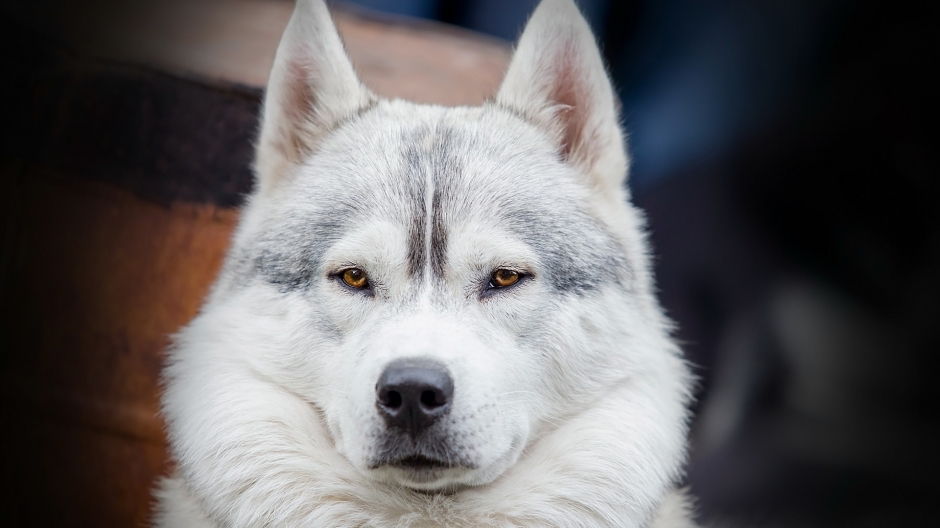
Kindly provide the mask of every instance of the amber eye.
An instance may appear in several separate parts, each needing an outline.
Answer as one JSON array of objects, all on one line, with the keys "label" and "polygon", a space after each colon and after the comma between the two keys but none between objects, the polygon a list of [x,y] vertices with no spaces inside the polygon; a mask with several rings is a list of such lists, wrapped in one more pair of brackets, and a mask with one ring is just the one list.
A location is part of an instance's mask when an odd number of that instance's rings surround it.
[{"label": "amber eye", "polygon": [[366,273],[362,270],[357,268],[351,268],[341,272],[341,277],[344,283],[352,288],[361,289],[368,287],[369,283]]},{"label": "amber eye", "polygon": [[511,286],[517,283],[520,278],[520,273],[513,270],[500,268],[496,270],[492,275],[490,283],[491,287],[496,288],[503,288]]}]

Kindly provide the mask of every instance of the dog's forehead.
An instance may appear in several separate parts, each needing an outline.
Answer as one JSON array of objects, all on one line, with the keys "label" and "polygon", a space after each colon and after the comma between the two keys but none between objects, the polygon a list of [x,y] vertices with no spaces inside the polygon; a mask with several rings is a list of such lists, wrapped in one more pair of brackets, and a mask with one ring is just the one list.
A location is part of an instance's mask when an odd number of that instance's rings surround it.
[{"label": "dog's forehead", "polygon": [[573,169],[563,162],[548,135],[512,113],[497,106],[446,108],[394,101],[382,102],[335,130],[309,162],[295,185],[286,194],[332,201],[349,205],[349,214],[399,222],[413,216],[416,211],[427,213],[432,206],[440,209],[446,222],[487,222],[549,212],[560,213],[580,207],[590,194],[583,178],[578,178]]},{"label": "dog's forehead", "polygon": [[384,194],[389,189],[406,187],[417,182],[423,187],[459,186],[465,194],[484,193],[498,196],[500,189],[526,188],[531,199],[543,195],[560,185],[569,186],[577,183],[568,176],[569,169],[561,162],[548,136],[515,115],[496,106],[446,108],[393,101],[378,104],[345,126],[339,128],[324,148],[319,160],[343,161],[343,172],[353,171],[359,183]]},{"label": "dog's forehead", "polygon": [[324,253],[353,229],[374,222],[399,226],[408,242],[409,271],[416,276],[426,273],[446,273],[449,246],[461,242],[461,232],[500,232],[528,246],[538,255],[557,290],[578,292],[593,289],[600,275],[621,283],[625,266],[622,249],[602,223],[588,212],[588,187],[570,166],[562,161],[549,136],[510,112],[494,105],[472,108],[429,107],[397,102],[382,102],[333,131],[322,147],[282,190],[282,198],[256,248],[267,247],[268,251],[254,258],[255,267],[277,283],[303,284],[323,261]]}]

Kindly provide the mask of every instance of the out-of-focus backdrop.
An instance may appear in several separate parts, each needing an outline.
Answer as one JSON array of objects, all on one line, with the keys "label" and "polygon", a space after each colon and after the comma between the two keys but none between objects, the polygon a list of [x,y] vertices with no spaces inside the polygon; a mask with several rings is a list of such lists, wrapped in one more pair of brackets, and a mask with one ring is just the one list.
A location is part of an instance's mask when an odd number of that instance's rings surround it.
[{"label": "out-of-focus backdrop", "polygon": [[[634,199],[648,214],[661,298],[700,380],[687,482],[699,499],[700,518],[708,526],[831,527],[929,526],[938,523],[940,404],[940,194],[938,85],[931,75],[940,63],[940,33],[928,2],[877,3],[842,0],[578,0],[600,42],[620,97],[633,160],[629,183]],[[151,483],[171,469],[157,412],[158,374],[169,335],[193,316],[221,261],[240,203],[250,186],[251,143],[270,60],[293,4],[286,0],[1,1],[2,84],[0,158],[0,359],[2,483],[0,526],[140,526],[149,516]],[[497,89],[515,37],[538,0],[357,0],[332,4],[348,49],[364,81],[382,95],[446,104],[477,104]]]}]

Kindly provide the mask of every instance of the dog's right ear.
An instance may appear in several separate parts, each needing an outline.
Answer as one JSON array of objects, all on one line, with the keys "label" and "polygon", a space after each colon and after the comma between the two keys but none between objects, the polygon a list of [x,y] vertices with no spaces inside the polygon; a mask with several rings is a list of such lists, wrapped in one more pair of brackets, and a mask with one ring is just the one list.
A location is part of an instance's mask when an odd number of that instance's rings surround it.
[{"label": "dog's right ear", "polygon": [[323,0],[297,0],[296,6],[279,44],[265,95],[261,131],[257,147],[255,166],[257,192],[265,194],[314,151],[322,137],[336,125],[372,103],[376,98],[359,81]]},{"label": "dog's right ear", "polygon": [[497,103],[516,112],[549,133],[556,142],[559,153],[568,163],[581,169],[593,185],[620,201],[628,166],[623,134],[619,122],[618,102],[590,27],[573,0],[542,0],[524,29],[505,78],[496,98]]}]

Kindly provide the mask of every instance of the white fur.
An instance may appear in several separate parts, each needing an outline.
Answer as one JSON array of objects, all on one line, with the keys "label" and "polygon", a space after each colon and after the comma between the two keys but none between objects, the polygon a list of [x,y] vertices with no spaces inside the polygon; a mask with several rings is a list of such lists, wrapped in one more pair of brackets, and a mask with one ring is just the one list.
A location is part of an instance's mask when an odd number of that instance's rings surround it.
[{"label": "white fur", "polygon": [[[654,295],[640,213],[627,203],[623,185],[628,164],[612,91],[591,33],[571,0],[544,0],[528,25],[496,102],[480,108],[446,108],[375,99],[357,80],[321,0],[300,0],[279,48],[266,100],[256,167],[258,186],[245,209],[223,272],[198,317],[178,335],[165,376],[164,411],[179,472],[161,484],[156,524],[163,527],[310,526],[415,527],[445,526],[691,527],[689,500],[675,488],[684,462],[689,376]],[[386,427],[375,409],[375,382],[391,360],[413,357],[430,358],[446,366],[456,386],[451,410],[442,422],[448,453],[463,462],[420,481],[388,465],[373,467]],[[551,282],[553,251],[533,243],[503,217],[499,199],[522,211],[569,211],[571,238],[587,255],[569,267],[599,278],[574,294]],[[356,211],[317,256],[316,268],[302,288],[262,274],[291,273],[310,256],[297,246],[319,242],[322,232],[304,235],[305,221],[338,200]],[[420,208],[425,255],[431,255],[436,222],[447,225],[444,272],[436,271],[428,257],[422,270],[409,269],[415,227],[404,220]],[[526,271],[533,279],[489,298],[478,294],[481,282],[499,266]],[[372,298],[346,291],[329,274],[351,264],[366,270],[375,289]],[[453,159],[436,172],[408,159],[433,160],[446,150]],[[422,187],[421,200],[409,199],[401,174]],[[266,257],[281,267],[259,272]],[[446,199],[447,206],[436,219],[430,212]],[[610,263],[611,269],[590,268],[592,261]],[[454,137],[445,147],[434,142],[449,134]]]}]

